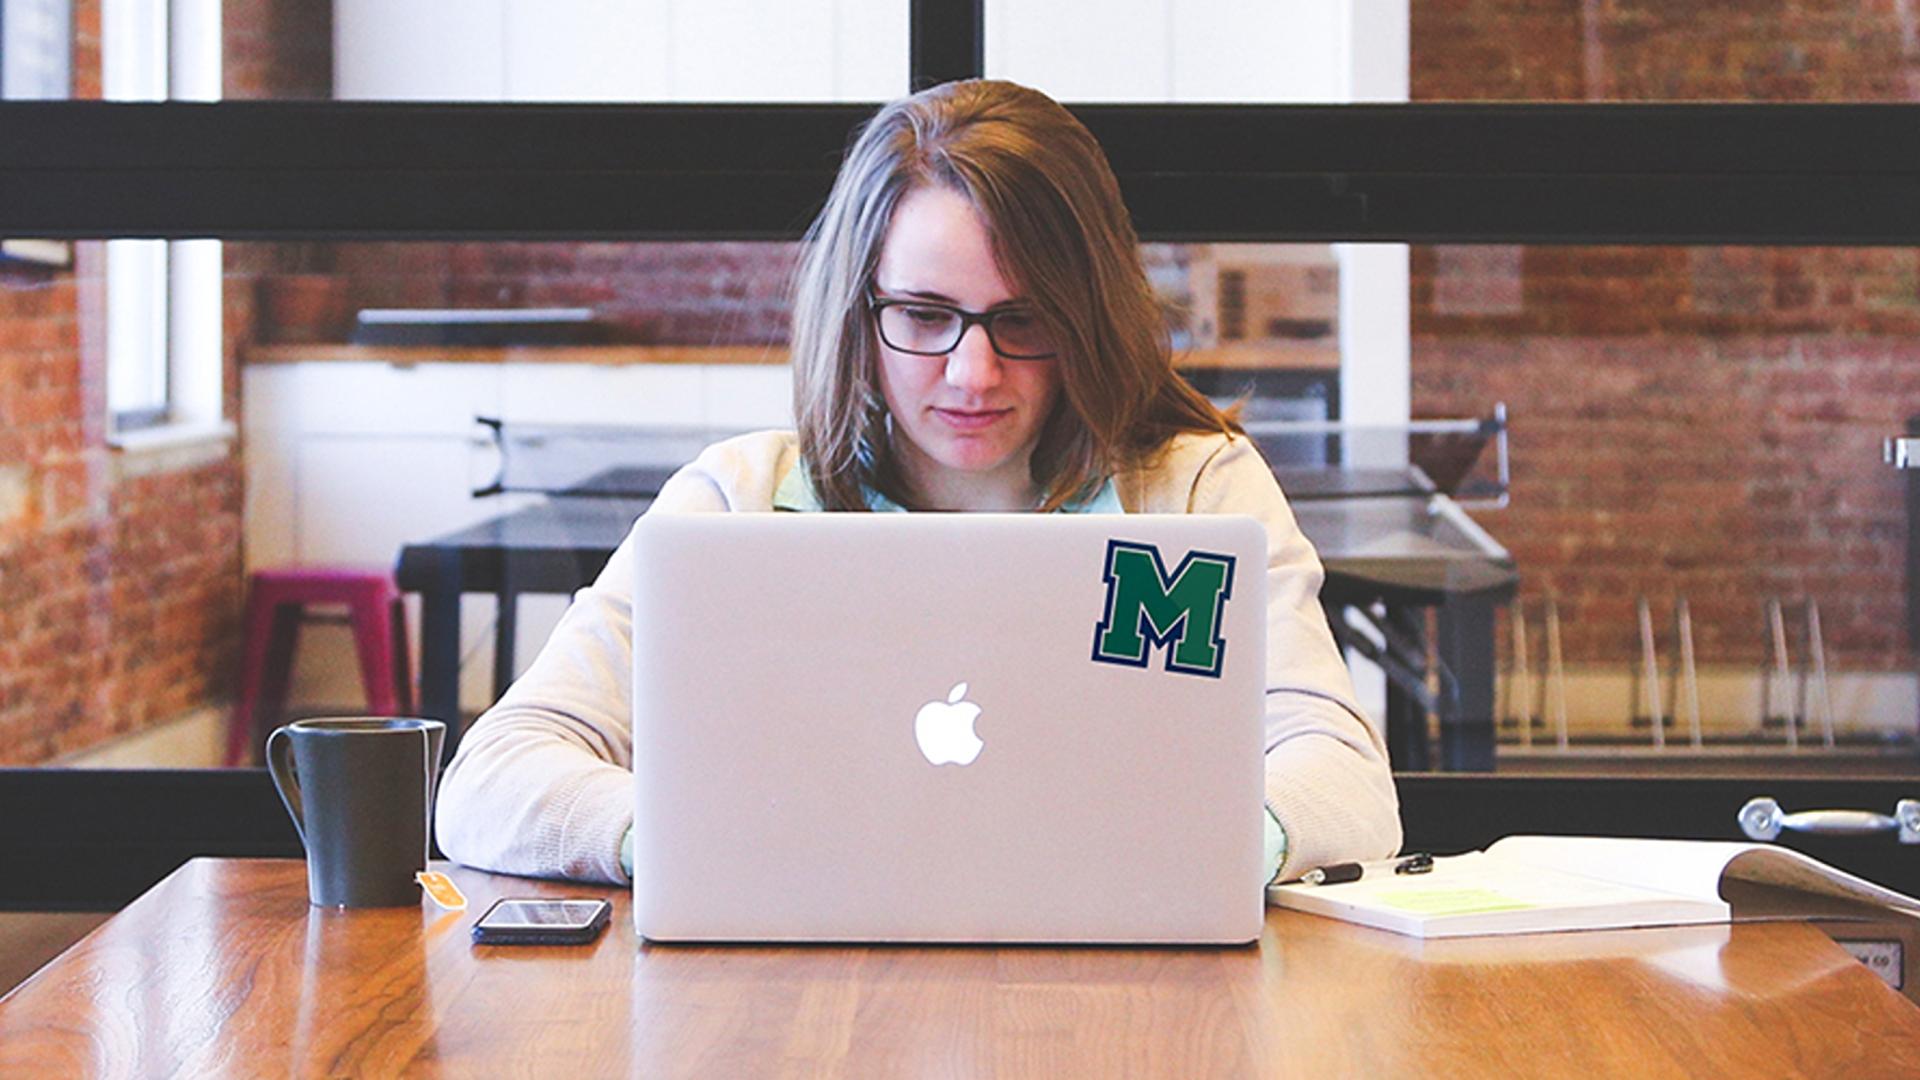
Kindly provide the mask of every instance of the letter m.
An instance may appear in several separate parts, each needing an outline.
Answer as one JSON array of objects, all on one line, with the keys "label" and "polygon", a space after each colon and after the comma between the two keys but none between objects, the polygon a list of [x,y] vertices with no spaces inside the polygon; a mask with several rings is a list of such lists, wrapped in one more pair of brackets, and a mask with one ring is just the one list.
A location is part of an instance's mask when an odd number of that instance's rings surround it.
[{"label": "letter m", "polygon": [[1156,546],[1110,539],[1104,569],[1106,589],[1105,616],[1096,628],[1092,660],[1142,668],[1148,666],[1150,647],[1166,648],[1165,670],[1218,678],[1221,672],[1225,646],[1221,635],[1224,606],[1230,595],[1235,560],[1234,556],[1191,551],[1170,576]]}]

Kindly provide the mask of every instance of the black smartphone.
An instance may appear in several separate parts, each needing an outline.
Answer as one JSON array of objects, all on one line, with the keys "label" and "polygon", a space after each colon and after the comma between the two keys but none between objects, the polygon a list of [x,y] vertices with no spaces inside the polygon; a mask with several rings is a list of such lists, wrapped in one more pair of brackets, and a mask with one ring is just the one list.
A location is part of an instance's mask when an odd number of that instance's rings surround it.
[{"label": "black smartphone", "polygon": [[600,899],[531,899],[500,898],[485,912],[472,929],[472,940],[478,944],[583,944],[592,941],[609,923],[612,907],[608,901]]}]

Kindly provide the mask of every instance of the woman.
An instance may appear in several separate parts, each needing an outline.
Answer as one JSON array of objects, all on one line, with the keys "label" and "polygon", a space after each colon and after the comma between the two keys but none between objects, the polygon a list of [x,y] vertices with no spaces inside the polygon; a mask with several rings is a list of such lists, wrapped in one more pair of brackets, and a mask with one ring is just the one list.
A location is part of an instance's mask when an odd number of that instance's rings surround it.
[{"label": "woman", "polygon": [[[1231,421],[1174,372],[1163,323],[1139,261],[1137,240],[1104,155],[1087,130],[1050,97],[1010,83],[976,80],[941,85],[884,107],[851,147],[827,204],[807,235],[796,285],[793,343],[797,431],[750,434],[712,446],[663,486],[652,512],[971,510],[1245,513],[1261,519],[1269,536],[1269,670],[1266,724],[1267,871],[1282,878],[1328,862],[1386,857],[1400,842],[1396,800],[1380,736],[1355,703],[1350,681],[1316,600],[1323,572],[1259,453]],[[437,824],[441,847],[456,860],[500,872],[621,882],[631,873],[630,560],[617,552],[595,584],[580,592],[534,664],[474,726],[441,783]]]}]

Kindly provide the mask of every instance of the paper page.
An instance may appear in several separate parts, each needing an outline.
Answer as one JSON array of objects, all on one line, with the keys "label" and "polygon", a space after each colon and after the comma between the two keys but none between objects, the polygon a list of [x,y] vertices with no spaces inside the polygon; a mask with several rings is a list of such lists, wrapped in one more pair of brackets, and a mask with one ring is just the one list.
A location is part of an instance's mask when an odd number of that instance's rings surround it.
[{"label": "paper page", "polygon": [[1353,898],[1420,915],[1437,916],[1535,908],[1591,907],[1650,899],[1646,890],[1633,885],[1543,871],[1535,865],[1496,858],[1490,854],[1437,860],[1433,874],[1405,876],[1387,874],[1372,876],[1348,885],[1311,887],[1321,891],[1348,890]]},{"label": "paper page", "polygon": [[1750,844],[1728,866],[1726,873],[1731,878],[1799,890],[1820,895],[1860,900],[1908,911],[1920,911],[1920,901],[1823,864],[1797,851],[1772,845]]},{"label": "paper page", "polygon": [[1705,899],[1722,897],[1721,880],[1727,877],[1797,889],[1821,895],[1851,898],[1909,910],[1920,910],[1920,901],[1835,869],[1794,850],[1771,844],[1748,842],[1566,836],[1512,836],[1496,842],[1486,850],[1489,856]]},{"label": "paper page", "polygon": [[1487,855],[1606,881],[1624,883],[1704,900],[1720,900],[1719,882],[1729,863],[1740,855],[1760,845],[1737,842],[1571,836],[1522,836],[1504,838],[1487,847]]}]

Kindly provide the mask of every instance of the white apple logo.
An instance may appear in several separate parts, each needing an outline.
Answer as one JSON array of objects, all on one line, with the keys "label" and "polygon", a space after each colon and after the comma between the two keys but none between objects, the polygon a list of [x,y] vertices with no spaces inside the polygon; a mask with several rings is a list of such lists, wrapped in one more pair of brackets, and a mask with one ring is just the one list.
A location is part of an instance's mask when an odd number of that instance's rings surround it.
[{"label": "white apple logo", "polygon": [[936,765],[952,763],[964,766],[973,763],[983,747],[983,741],[974,733],[973,725],[981,710],[978,705],[964,700],[968,685],[964,680],[953,687],[945,702],[936,701],[925,704],[915,718],[915,735],[921,751],[929,762]]}]

